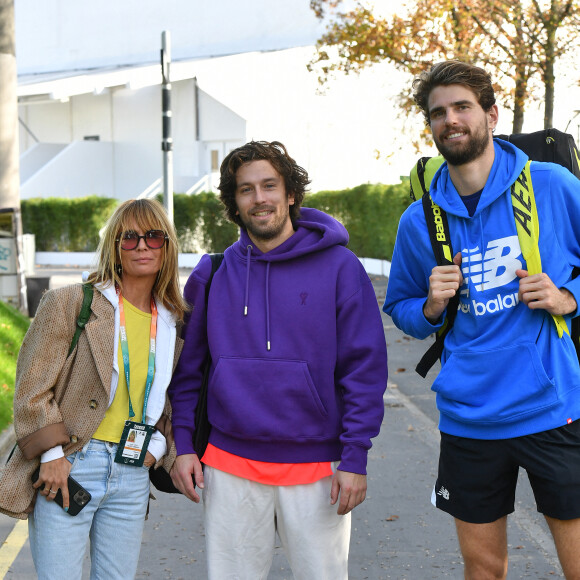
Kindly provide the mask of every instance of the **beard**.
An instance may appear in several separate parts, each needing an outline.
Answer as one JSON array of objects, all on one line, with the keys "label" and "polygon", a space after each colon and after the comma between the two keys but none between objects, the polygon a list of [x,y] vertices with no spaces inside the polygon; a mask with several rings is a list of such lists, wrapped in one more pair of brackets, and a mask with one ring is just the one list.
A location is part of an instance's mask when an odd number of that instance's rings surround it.
[{"label": "beard", "polygon": [[[480,157],[485,151],[489,144],[491,137],[489,130],[489,125],[486,118],[485,126],[477,128],[473,134],[470,130],[467,134],[469,137],[468,141],[462,146],[458,147],[454,145],[449,146],[445,145],[434,136],[434,141],[437,148],[440,153],[448,163],[449,165],[458,166],[466,164]],[[451,130],[448,132],[455,132]]]},{"label": "beard", "polygon": [[[276,238],[285,230],[287,223],[290,219],[289,211],[288,208],[284,211],[268,224],[260,225],[253,222],[249,216],[243,216],[240,212],[239,217],[243,225],[243,226],[253,239],[263,241],[268,241]],[[276,209],[268,207],[260,209]]]}]

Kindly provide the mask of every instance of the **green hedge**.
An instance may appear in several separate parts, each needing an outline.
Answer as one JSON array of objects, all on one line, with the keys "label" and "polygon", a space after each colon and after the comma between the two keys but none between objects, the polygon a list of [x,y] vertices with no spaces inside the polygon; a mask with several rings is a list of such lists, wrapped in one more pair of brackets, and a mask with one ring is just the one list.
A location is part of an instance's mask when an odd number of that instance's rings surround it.
[{"label": "green hedge", "polygon": [[317,208],[331,215],[340,221],[345,226],[349,233],[349,247],[357,256],[391,260],[399,220],[402,213],[410,205],[409,184],[401,184],[394,185],[365,184],[349,189],[338,191],[324,191],[309,195],[305,199],[304,206]]},{"label": "green hedge", "polygon": [[24,233],[31,233],[35,235],[36,251],[69,251],[74,252],[95,251],[99,240],[99,231],[103,226],[118,204],[118,200],[96,196],[89,196],[75,199],[61,198],[34,198],[26,200],[22,200],[21,205],[23,228]]},{"label": "green hedge", "polygon": [[222,210],[222,205],[218,197],[212,193],[201,193],[196,195],[174,194],[174,221],[179,241],[180,251],[189,253],[222,252],[238,239],[238,227],[225,219]]},{"label": "green hedge", "polygon": [[[391,259],[398,222],[401,214],[410,203],[408,184],[389,185],[373,184],[364,184],[354,188],[338,191],[325,191],[307,194],[303,205],[325,211],[343,223],[349,232],[350,239],[349,248],[360,257]],[[69,199],[55,198],[22,200],[22,215],[24,232],[35,234],[37,251],[94,251],[98,243],[98,233],[118,204],[118,200],[93,196],[83,198]],[[178,235],[181,252],[221,252],[238,239],[238,228],[225,219],[219,199],[214,193],[203,193],[196,195],[174,194],[174,221]]]}]

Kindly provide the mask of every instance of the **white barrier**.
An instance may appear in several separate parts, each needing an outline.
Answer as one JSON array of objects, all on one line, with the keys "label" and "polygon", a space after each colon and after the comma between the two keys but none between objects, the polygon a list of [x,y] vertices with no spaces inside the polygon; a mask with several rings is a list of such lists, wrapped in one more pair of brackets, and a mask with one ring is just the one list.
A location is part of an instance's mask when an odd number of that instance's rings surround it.
[{"label": "white barrier", "polygon": [[[35,257],[35,264],[39,266],[52,267],[83,267],[90,268],[96,266],[96,253],[92,252],[36,252]],[[370,258],[358,258],[369,275],[379,275],[388,277],[390,272],[390,262],[385,260],[381,260]],[[197,265],[203,254],[184,253],[180,253],[178,259],[179,268],[192,269]]]},{"label": "white barrier", "polygon": [[389,277],[391,264],[389,261],[370,258],[359,258],[362,264],[366,271],[370,275],[379,275]]},{"label": "white barrier", "polygon": [[96,252],[37,252],[35,254],[35,264],[38,266],[58,266],[87,267],[93,267],[96,263]]}]

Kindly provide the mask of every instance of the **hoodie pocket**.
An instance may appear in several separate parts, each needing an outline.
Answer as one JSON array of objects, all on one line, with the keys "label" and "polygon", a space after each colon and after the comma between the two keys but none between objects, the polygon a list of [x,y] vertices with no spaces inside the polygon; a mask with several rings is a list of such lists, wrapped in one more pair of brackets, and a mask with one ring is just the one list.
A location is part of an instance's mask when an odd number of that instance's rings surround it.
[{"label": "hoodie pocket", "polygon": [[327,411],[314,385],[306,361],[226,357],[220,357],[210,384],[208,402],[208,413],[211,423],[222,432],[247,438],[263,439],[294,440],[298,438],[322,438],[327,431],[326,424]]},{"label": "hoodie pocket", "polygon": [[486,423],[494,423],[513,420],[518,415],[532,414],[556,403],[558,398],[554,382],[547,376],[535,344],[530,342],[506,347],[484,351],[456,351],[447,360],[433,385],[433,390],[438,394],[437,403],[441,412],[458,420]]}]

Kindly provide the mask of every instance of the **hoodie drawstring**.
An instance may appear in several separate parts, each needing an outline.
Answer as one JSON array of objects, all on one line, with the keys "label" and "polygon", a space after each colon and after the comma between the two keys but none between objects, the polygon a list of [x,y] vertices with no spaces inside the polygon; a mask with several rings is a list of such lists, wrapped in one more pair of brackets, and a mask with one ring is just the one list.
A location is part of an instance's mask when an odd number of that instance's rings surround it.
[{"label": "hoodie drawstring", "polygon": [[[270,262],[267,262],[266,267],[265,292],[266,322],[266,347],[269,352],[271,350],[270,333],[270,316],[269,293],[269,284]],[[253,246],[249,245],[247,246],[246,267],[246,282],[244,306],[244,316],[248,316],[249,289],[251,260],[251,254]]]},{"label": "hoodie drawstring", "polygon": [[271,347],[270,338],[270,318],[269,295],[269,282],[270,264],[268,261],[266,269],[265,294],[266,306],[266,329],[267,349],[269,352]]},{"label": "hoodie drawstring", "polygon": [[479,221],[480,241],[481,253],[482,273],[481,290],[484,291],[485,289],[485,270],[484,272],[485,253],[486,249],[485,246],[483,230],[483,226],[482,211],[479,215]]},{"label": "hoodie drawstring", "polygon": [[246,276],[245,300],[244,301],[244,316],[247,316],[248,312],[249,291],[250,269],[251,256],[251,252],[253,248],[251,245],[247,245],[247,250]]}]

